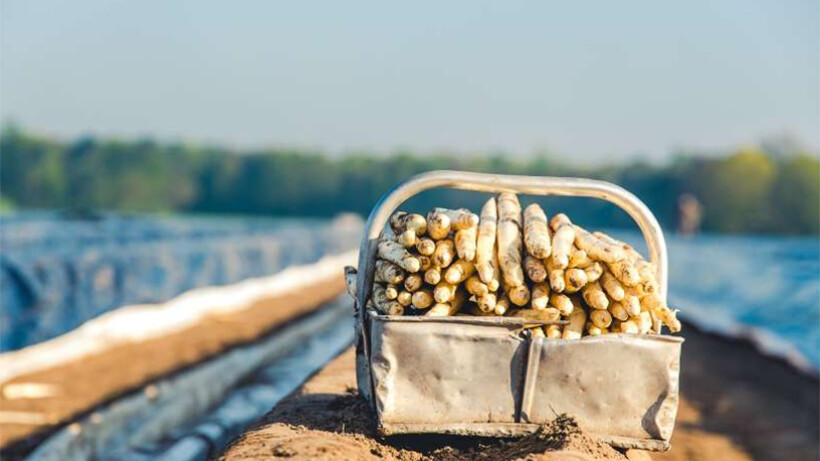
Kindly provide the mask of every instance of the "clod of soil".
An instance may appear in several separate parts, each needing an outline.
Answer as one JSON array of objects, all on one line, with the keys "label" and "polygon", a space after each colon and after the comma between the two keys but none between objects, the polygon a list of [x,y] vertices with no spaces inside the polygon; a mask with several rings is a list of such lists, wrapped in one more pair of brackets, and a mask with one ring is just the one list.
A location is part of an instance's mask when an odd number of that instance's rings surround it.
[{"label": "clod of soil", "polygon": [[522,438],[501,440],[487,438],[429,435],[378,437],[369,408],[352,388],[347,394],[298,394],[283,402],[259,424],[231,446],[220,459],[235,461],[247,459],[329,460],[442,461],[458,461],[477,460],[490,461],[513,460],[541,461],[604,460],[627,460],[622,453],[595,440],[584,432],[570,416],[563,415],[531,435]]}]

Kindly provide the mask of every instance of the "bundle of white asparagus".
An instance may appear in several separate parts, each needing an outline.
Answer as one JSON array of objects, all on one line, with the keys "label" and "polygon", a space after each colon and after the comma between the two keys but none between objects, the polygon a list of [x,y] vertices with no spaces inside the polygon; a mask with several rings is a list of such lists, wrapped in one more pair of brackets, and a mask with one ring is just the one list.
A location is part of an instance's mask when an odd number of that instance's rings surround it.
[{"label": "bundle of white asparagus", "polygon": [[[599,232],[590,232],[572,223],[566,215],[558,214],[549,219],[539,204],[532,204],[522,211],[516,194],[504,193],[487,201],[478,216],[468,210],[433,209],[427,216],[398,212],[394,214],[379,243],[372,291],[367,307],[388,315],[469,316],[514,316],[547,322],[566,320],[564,325],[552,324],[530,328],[533,337],[575,339],[584,336],[611,333],[659,333],[663,323],[672,332],[680,331],[681,326],[674,312],[659,298],[654,266],[629,245]],[[346,277],[351,295],[355,296],[356,270],[348,266]]]}]

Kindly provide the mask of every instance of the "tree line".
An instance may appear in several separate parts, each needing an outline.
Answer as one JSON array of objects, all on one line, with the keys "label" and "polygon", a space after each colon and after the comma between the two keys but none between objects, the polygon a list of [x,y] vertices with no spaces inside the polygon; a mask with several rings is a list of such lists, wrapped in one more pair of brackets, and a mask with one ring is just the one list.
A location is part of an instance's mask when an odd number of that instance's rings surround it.
[{"label": "tree line", "polygon": [[[382,194],[392,186],[414,174],[435,169],[447,169],[514,174],[592,177],[617,183],[643,199],[665,227],[675,228],[678,218],[678,201],[682,194],[691,194],[702,204],[702,227],[704,231],[735,233],[816,234],[820,231],[820,164],[816,155],[800,151],[773,153],[757,146],[717,155],[680,154],[661,166],[638,162],[621,165],[588,165],[581,167],[546,156],[514,158],[500,154],[477,156],[395,154],[388,156],[353,154],[332,158],[317,152],[278,150],[239,152],[217,147],[157,142],[149,139],[131,140],[83,138],[66,142],[6,126],[0,135],[0,200],[4,207],[85,211],[102,210],[290,216],[331,216],[344,211],[366,215]],[[613,207],[592,199],[543,199],[545,206],[565,211],[576,220],[590,226],[630,226],[629,217]],[[483,199],[480,195],[444,190],[426,192],[410,201],[406,208],[422,211],[435,206],[465,206],[478,210]]]}]

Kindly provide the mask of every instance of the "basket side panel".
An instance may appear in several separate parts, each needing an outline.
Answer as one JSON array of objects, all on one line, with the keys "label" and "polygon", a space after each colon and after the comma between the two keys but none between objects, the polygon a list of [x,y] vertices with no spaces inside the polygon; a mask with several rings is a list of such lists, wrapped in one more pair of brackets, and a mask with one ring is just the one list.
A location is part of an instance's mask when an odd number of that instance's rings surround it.
[{"label": "basket side panel", "polygon": [[513,327],[429,322],[408,323],[374,320],[371,325],[372,343],[371,366],[375,384],[373,389],[380,423],[423,424],[512,423],[517,421],[526,355],[526,343],[515,334]]},{"label": "basket side panel", "polygon": [[357,385],[360,396],[369,403],[372,403],[372,395],[370,377],[369,362],[363,350],[363,344],[364,338],[361,336],[357,336],[355,340],[356,342],[356,371]]},{"label": "basket side panel", "polygon": [[668,441],[671,437],[678,405],[678,386],[681,343],[627,335],[607,335],[599,337],[590,337],[572,341],[543,341],[536,350],[538,355],[530,360],[529,380],[532,384],[525,399],[529,408],[522,409],[522,418],[531,423],[542,423],[554,419],[556,414],[566,413],[574,416],[583,427],[592,433],[604,436],[637,440],[655,440]]}]

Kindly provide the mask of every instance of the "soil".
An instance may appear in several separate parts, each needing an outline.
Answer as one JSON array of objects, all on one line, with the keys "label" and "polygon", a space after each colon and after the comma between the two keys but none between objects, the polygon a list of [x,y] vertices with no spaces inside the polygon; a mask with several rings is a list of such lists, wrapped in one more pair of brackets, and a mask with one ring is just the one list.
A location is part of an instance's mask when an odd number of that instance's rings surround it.
[{"label": "soil", "polygon": [[311,459],[324,460],[349,459],[398,461],[527,460],[575,460],[736,461],[759,460],[814,461],[820,458],[820,403],[818,397],[820,385],[816,376],[806,376],[780,360],[763,356],[745,340],[731,340],[701,331],[691,325],[685,325],[681,383],[682,397],[671,450],[664,453],[650,453],[631,450],[624,454],[590,438],[567,417],[560,418],[537,434],[517,440],[498,440],[449,436],[396,436],[387,438],[377,437],[367,405],[356,394],[353,350],[349,350],[332,362],[294,394],[280,403],[262,420],[232,443],[217,459],[224,461],[289,459],[294,461]]},{"label": "soil", "polygon": [[684,328],[685,342],[683,346],[681,369],[681,402],[670,452],[652,455],[658,461],[768,460],[813,461],[820,459],[820,383],[817,377],[798,372],[784,361],[763,356],[747,341],[729,339],[701,331],[688,323]]},{"label": "soil", "polygon": [[599,443],[583,432],[569,416],[562,415],[536,433],[523,438],[504,440],[451,436],[396,436],[384,438],[378,436],[368,407],[355,391],[354,354],[352,348],[333,361],[292,396],[284,400],[261,421],[231,444],[218,459],[224,461],[287,459],[291,461],[312,460],[452,461],[483,460],[525,460],[529,461],[564,460],[627,460],[626,455],[604,444]]},{"label": "soil", "polygon": [[[764,357],[746,341],[728,339],[700,331],[692,325],[685,325],[681,377],[681,402],[671,452],[650,454],[655,461],[730,461],[765,460],[814,461],[820,459],[820,386],[817,377],[800,373],[781,360]],[[352,352],[348,350],[234,442],[220,455],[221,460],[266,459],[373,459],[411,461],[438,459],[447,461],[513,459],[531,460],[650,459],[645,452],[630,451],[625,454],[592,440],[567,417],[545,427],[540,433],[519,440],[498,440],[448,436],[405,436],[377,438],[365,405],[356,395]],[[266,300],[238,313],[207,319],[196,326],[158,339],[118,346],[71,363],[16,378],[12,382],[35,382],[60,386],[61,394],[52,398],[24,400],[0,400],[3,411],[43,412],[51,425],[0,425],[0,457],[11,460],[25,453],[53,431],[102,404],[142,388],[155,379],[175,373],[234,347],[246,344],[276,330],[339,295],[345,288],[341,276],[337,282]]]},{"label": "soil", "polygon": [[139,389],[157,378],[177,372],[215,356],[230,348],[249,343],[273,332],[340,295],[345,289],[343,276],[331,283],[324,282],[295,293],[288,293],[262,300],[240,311],[206,318],[195,326],[159,338],[114,346],[100,353],[84,357],[76,361],[15,378],[8,383],[32,382],[56,385],[60,391],[59,395],[47,398],[7,400],[0,393],[0,407],[4,411],[42,413],[50,425],[0,424],[0,455],[4,459],[28,452],[45,437],[67,423],[103,404]]}]

